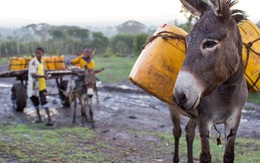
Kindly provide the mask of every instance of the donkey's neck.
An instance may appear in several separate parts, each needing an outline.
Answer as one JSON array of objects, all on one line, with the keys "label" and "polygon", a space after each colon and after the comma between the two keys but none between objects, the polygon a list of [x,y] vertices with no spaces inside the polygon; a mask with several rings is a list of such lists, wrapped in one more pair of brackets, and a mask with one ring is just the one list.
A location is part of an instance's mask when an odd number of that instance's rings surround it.
[{"label": "donkey's neck", "polygon": [[224,94],[226,94],[230,96],[234,93],[240,88],[241,88],[243,83],[245,79],[244,78],[244,73],[243,62],[241,58],[240,63],[240,64],[236,72],[231,75],[230,78],[223,83],[222,84],[219,88],[220,92]]},{"label": "donkey's neck", "polygon": [[243,47],[241,34],[240,33],[238,29],[238,26],[237,28],[237,34],[238,38],[239,38],[237,42],[237,46],[239,58],[239,62],[238,69],[231,75],[229,79],[222,84],[223,86],[236,85],[241,85],[242,81],[243,83],[244,77],[244,65],[242,57],[242,51]]}]

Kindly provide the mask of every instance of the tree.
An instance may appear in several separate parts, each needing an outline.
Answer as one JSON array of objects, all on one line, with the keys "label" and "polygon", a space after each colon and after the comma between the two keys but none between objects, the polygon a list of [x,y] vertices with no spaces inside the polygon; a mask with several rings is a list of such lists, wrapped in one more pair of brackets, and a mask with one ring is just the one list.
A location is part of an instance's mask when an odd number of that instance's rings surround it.
[{"label": "tree", "polygon": [[192,15],[189,15],[187,18],[187,22],[183,24],[182,24],[178,26],[187,32],[190,32],[193,27],[193,20],[196,18]]},{"label": "tree", "polygon": [[142,47],[147,41],[148,36],[149,38],[148,34],[139,34],[135,36],[134,41],[134,55],[137,56],[141,53],[142,49]]},{"label": "tree", "polygon": [[118,26],[117,27],[118,32],[121,34],[130,34],[134,35],[142,33],[145,33],[146,26],[143,24],[139,22],[133,20],[129,20],[131,21],[128,21]]},{"label": "tree", "polygon": [[51,31],[50,32],[50,33],[53,38],[53,40],[61,40],[66,38],[66,34],[59,30],[53,30]]},{"label": "tree", "polygon": [[104,53],[109,44],[109,42],[108,38],[103,35],[103,33],[99,32],[93,32],[92,35],[91,47],[95,48],[96,49],[96,53],[98,54],[100,53]]},{"label": "tree", "polygon": [[48,33],[50,26],[50,25],[46,23],[41,23],[37,25],[37,31],[36,31],[39,36],[41,37],[41,41],[47,41],[49,35],[49,31]]},{"label": "tree", "polygon": [[89,39],[89,30],[85,29],[82,29],[78,27],[73,26],[73,27],[68,28],[67,31],[68,35],[72,37],[73,37],[74,40],[77,40],[81,42],[85,41]]},{"label": "tree", "polygon": [[49,24],[45,23],[42,23],[38,24],[31,24],[26,26],[25,29],[28,29],[26,30],[30,31],[31,34],[36,35],[41,39],[39,40],[40,42],[43,41],[47,41],[49,34],[49,30],[51,26]]},{"label": "tree", "polygon": [[125,56],[133,53],[134,36],[133,35],[125,34],[119,34],[111,38],[110,47],[111,47],[111,51],[114,53],[119,53],[119,56]]}]

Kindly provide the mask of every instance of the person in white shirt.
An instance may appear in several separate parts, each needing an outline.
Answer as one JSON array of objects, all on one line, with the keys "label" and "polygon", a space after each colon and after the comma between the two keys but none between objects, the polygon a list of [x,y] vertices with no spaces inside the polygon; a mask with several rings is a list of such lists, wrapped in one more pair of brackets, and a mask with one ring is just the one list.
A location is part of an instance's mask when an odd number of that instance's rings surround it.
[{"label": "person in white shirt", "polygon": [[44,51],[41,47],[37,47],[35,51],[35,57],[29,62],[28,75],[28,82],[27,93],[34,106],[35,107],[37,116],[35,122],[37,123],[41,123],[42,121],[39,108],[41,103],[42,108],[44,108],[48,117],[46,125],[48,126],[52,126],[53,124],[52,120],[50,116],[49,104],[46,97],[47,96],[47,92],[46,79],[48,79],[48,75],[45,75],[44,68],[44,64],[42,60],[41,60],[44,53]]}]

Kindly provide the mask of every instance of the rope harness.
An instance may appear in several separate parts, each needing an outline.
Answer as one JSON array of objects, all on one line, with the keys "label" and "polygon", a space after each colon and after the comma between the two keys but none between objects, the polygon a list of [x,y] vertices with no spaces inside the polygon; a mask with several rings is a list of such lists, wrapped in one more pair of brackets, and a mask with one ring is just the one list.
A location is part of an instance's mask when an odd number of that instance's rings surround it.
[{"label": "rope harness", "polygon": [[[260,53],[259,53],[252,49],[253,44],[258,41],[260,41],[260,38],[257,39],[251,42],[245,43],[243,41],[243,46],[244,44],[247,50],[246,60],[245,65],[245,70],[246,70],[248,63],[248,62],[250,55],[250,51],[251,51],[260,57]],[[257,79],[254,81],[250,78],[248,74],[245,72],[245,74],[250,81],[250,82],[254,84],[251,86],[248,85],[248,88],[250,92],[254,92],[253,89],[255,87],[257,87],[257,89],[259,89],[260,89],[260,88],[259,88],[256,86],[257,83],[260,79],[260,74],[259,74]]]},{"label": "rope harness", "polygon": [[181,40],[185,42],[185,36],[180,35],[173,32],[165,31],[161,31],[163,32],[160,32],[156,35],[149,37],[146,43],[143,45],[142,46],[143,50],[146,46],[146,45],[150,43],[155,39],[159,37],[160,37],[164,40],[171,44],[171,43],[167,41],[168,39],[168,38]]}]

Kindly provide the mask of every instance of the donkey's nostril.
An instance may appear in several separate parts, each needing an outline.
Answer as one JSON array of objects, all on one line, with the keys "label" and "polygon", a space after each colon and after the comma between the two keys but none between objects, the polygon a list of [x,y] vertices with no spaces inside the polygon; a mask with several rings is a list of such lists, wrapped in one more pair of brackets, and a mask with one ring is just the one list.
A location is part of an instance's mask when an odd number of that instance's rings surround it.
[{"label": "donkey's nostril", "polygon": [[187,102],[187,98],[185,94],[184,93],[180,95],[179,101],[180,105],[181,105]]},{"label": "donkey's nostril", "polygon": [[185,94],[183,93],[179,93],[181,94],[175,94],[174,96],[174,100],[179,106],[183,106],[183,103],[184,105],[187,101],[187,98]]}]

